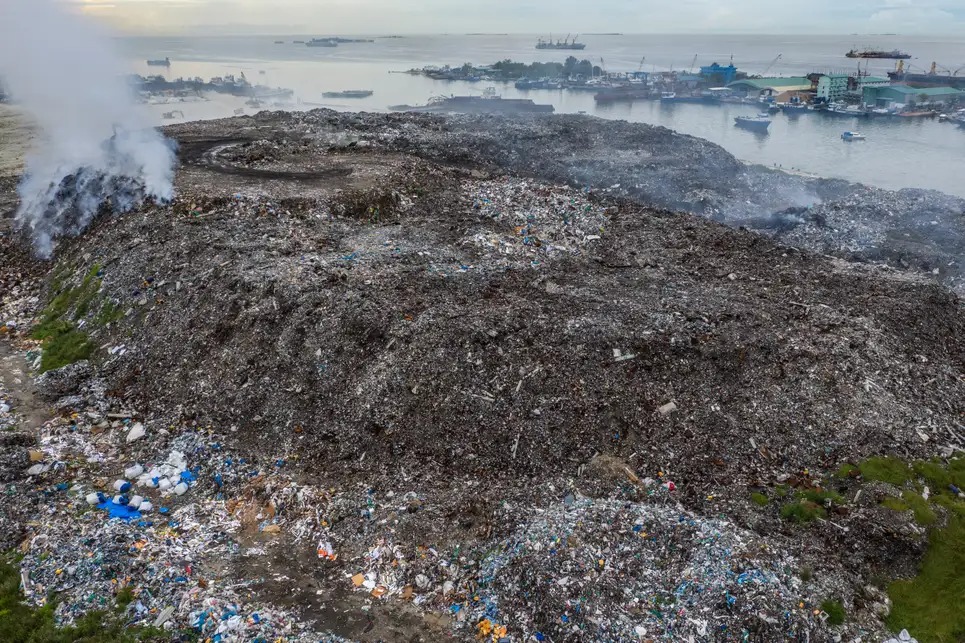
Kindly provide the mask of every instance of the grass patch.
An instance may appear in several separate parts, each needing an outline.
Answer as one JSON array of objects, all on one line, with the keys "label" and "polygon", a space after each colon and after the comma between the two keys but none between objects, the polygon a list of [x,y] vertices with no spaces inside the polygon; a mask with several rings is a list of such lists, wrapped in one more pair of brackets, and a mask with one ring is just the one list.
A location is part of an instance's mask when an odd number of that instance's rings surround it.
[{"label": "grass patch", "polygon": [[119,619],[104,612],[90,612],[71,626],[61,628],[56,625],[54,615],[57,603],[53,597],[42,607],[38,608],[25,604],[20,591],[20,574],[18,569],[8,561],[1,561],[0,566],[0,641],[7,643],[135,643],[151,641],[169,641],[172,635],[159,630],[131,627]]},{"label": "grass patch", "polygon": [[94,347],[86,333],[70,326],[70,329],[50,337],[44,341],[40,369],[41,374],[87,358],[93,353]]},{"label": "grass patch", "polygon": [[827,514],[825,508],[809,500],[798,500],[787,504],[781,508],[781,517],[788,521],[800,524],[807,524],[819,518],[824,518]]},{"label": "grass patch", "polygon": [[126,585],[118,590],[115,598],[118,608],[122,610],[126,608],[133,600],[134,597],[132,588],[128,585]]},{"label": "grass patch", "polygon": [[913,511],[916,522],[921,525],[934,525],[937,521],[937,515],[926,500],[918,493],[914,491],[907,490],[902,493],[902,498]]},{"label": "grass patch", "polygon": [[834,477],[843,479],[856,477],[860,473],[860,469],[856,465],[849,463],[842,463],[833,475]]},{"label": "grass patch", "polygon": [[888,457],[873,457],[866,460],[859,465],[860,474],[867,480],[880,481],[900,486],[912,478],[912,471],[908,464],[898,458]]},{"label": "grass patch", "polygon": [[813,579],[814,575],[813,569],[809,566],[805,566],[799,569],[798,574],[802,581],[807,582]]},{"label": "grass patch", "polygon": [[[40,369],[41,373],[61,367],[89,357],[95,349],[87,333],[77,328],[73,321],[79,320],[88,314],[97,298],[102,283],[98,275],[101,266],[94,264],[84,276],[80,285],[74,288],[64,288],[63,283],[70,275],[70,269],[58,270],[51,284],[52,291],[56,293],[44,309],[40,323],[32,329],[31,335],[34,339],[43,340],[43,352]],[[72,321],[68,320],[68,314],[73,310]]]},{"label": "grass patch", "polygon": [[948,470],[939,462],[933,461],[917,461],[912,464],[913,471],[929,485],[934,492],[939,492],[946,491],[952,482],[952,477]]},{"label": "grass patch", "polygon": [[928,547],[918,576],[913,579],[892,582],[887,590],[894,605],[885,623],[894,631],[907,628],[921,643],[948,643],[965,640],[965,611],[962,607],[965,594],[965,516],[957,512],[950,516],[947,528],[931,530]]},{"label": "grass patch", "polygon": [[940,495],[932,497],[932,501],[936,504],[946,508],[950,513],[954,513],[965,518],[965,501],[945,495]]},{"label": "grass patch", "polygon": [[111,323],[118,321],[124,317],[124,310],[118,305],[111,301],[105,301],[95,319],[95,323],[99,326],[105,326]]},{"label": "grass patch", "polygon": [[767,505],[769,501],[768,497],[764,494],[759,492],[755,492],[751,494],[751,501],[758,505],[762,507]]},{"label": "grass patch", "polygon": [[798,498],[803,499],[822,506],[826,506],[829,504],[845,505],[845,498],[840,494],[833,491],[821,489],[809,489],[798,493]]},{"label": "grass patch", "polygon": [[828,614],[827,623],[834,626],[841,625],[845,622],[845,611],[841,602],[835,600],[827,599],[821,603],[821,609]]}]

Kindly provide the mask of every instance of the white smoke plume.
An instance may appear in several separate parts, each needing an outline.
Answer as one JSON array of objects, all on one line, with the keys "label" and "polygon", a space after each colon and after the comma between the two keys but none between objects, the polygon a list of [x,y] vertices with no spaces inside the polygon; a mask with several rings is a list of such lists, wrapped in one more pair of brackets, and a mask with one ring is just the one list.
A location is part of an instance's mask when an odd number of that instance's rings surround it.
[{"label": "white smoke plume", "polygon": [[13,100],[29,112],[42,132],[26,158],[26,170],[19,189],[22,204],[17,215],[18,224],[31,233],[38,255],[49,257],[56,237],[79,234],[105,205],[117,213],[137,207],[146,197],[164,201],[172,199],[175,158],[175,145],[151,127],[136,107],[133,93],[124,76],[127,72],[109,34],[91,20],[77,13],[78,4],[51,0],[0,0],[0,77]]}]

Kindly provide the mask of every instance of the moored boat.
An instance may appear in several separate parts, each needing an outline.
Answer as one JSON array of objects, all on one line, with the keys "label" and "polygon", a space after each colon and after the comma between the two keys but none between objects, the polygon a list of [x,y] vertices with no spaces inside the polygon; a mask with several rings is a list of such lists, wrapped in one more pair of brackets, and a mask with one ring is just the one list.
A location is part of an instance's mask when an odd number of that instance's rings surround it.
[{"label": "moored boat", "polygon": [[735,118],[735,124],[738,126],[743,128],[760,132],[766,132],[772,122],[768,114],[765,113],[754,116],[739,116]]}]

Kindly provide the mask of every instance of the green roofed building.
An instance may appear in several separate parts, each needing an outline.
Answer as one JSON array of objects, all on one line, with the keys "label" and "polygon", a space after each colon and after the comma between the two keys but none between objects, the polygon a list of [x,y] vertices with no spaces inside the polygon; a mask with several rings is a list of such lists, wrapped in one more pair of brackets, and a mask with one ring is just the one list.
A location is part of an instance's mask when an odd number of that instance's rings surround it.
[{"label": "green roofed building", "polygon": [[863,91],[863,100],[865,104],[881,107],[888,107],[895,104],[913,105],[923,103],[939,103],[943,104],[956,103],[965,103],[965,92],[951,87],[913,87],[906,85],[896,84],[887,86],[873,87],[865,87]]},{"label": "green roofed building", "polygon": [[799,91],[810,91],[813,87],[812,81],[805,77],[776,77],[772,78],[750,78],[733,81],[727,85],[732,91],[749,95],[758,95],[762,94],[771,95]]}]

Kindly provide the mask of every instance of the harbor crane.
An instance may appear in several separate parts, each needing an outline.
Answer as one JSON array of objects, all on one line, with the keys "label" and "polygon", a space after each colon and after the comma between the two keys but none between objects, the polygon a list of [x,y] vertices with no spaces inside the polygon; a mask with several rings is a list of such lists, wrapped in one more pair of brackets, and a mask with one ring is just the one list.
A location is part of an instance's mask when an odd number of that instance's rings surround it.
[{"label": "harbor crane", "polygon": [[689,72],[691,74],[693,74],[693,70],[696,64],[697,60],[699,54],[695,54],[694,58],[693,58],[691,66]]},{"label": "harbor crane", "polygon": [[783,54],[779,53],[775,59],[771,62],[765,70],[762,75],[766,76],[778,61],[782,60]]}]

